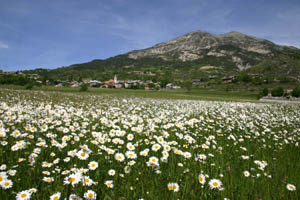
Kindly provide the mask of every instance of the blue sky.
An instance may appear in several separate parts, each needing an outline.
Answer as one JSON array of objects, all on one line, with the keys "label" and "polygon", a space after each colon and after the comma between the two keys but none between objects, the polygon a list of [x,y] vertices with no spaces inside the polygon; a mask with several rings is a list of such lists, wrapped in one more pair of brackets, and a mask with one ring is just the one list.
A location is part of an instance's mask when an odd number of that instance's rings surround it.
[{"label": "blue sky", "polygon": [[86,62],[96,59],[104,59],[134,50],[146,48],[182,35],[192,31],[200,30],[218,34],[234,31],[238,31],[250,35],[266,39],[279,44],[290,45],[300,48],[300,0],[294,0],[46,0],[0,0],[0,69],[7,71],[41,68],[53,68]]}]

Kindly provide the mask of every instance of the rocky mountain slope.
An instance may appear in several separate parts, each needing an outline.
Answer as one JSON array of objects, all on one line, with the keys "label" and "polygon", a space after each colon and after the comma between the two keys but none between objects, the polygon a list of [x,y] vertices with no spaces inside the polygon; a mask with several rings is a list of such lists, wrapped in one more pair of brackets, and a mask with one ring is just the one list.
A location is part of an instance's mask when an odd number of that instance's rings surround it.
[{"label": "rocky mountain slope", "polygon": [[299,50],[293,47],[284,46],[280,46],[268,41],[243,34],[238,32],[234,32],[218,35],[208,33],[200,31],[195,31],[169,41],[159,44],[147,49],[130,52],[128,55],[129,58],[138,59],[144,57],[153,57],[160,58],[167,61],[176,60],[184,62],[188,61],[192,61],[205,58],[206,57],[214,57],[219,58],[219,57],[232,62],[234,66],[239,68],[241,70],[248,68],[258,63],[268,57],[272,56],[277,53],[288,53],[299,52]]}]

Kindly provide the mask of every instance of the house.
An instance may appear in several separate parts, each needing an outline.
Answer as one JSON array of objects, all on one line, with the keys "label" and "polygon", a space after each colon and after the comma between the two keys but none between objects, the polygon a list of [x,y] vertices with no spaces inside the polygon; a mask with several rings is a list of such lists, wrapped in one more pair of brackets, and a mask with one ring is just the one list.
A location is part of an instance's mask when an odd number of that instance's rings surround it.
[{"label": "house", "polygon": [[194,84],[198,84],[202,82],[202,80],[200,79],[193,79],[192,82]]},{"label": "house", "polygon": [[168,83],[166,86],[167,89],[180,89],[181,87],[176,85],[175,83]]},{"label": "house", "polygon": [[103,83],[101,81],[95,80],[90,80],[89,83],[90,86],[93,87],[98,87]]},{"label": "house", "polygon": [[81,85],[76,81],[71,82],[69,83],[70,87],[76,88],[74,87],[79,87]]},{"label": "house", "polygon": [[231,83],[234,79],[235,81],[236,76],[232,75],[234,76],[227,76],[222,78],[222,81],[225,83]]}]

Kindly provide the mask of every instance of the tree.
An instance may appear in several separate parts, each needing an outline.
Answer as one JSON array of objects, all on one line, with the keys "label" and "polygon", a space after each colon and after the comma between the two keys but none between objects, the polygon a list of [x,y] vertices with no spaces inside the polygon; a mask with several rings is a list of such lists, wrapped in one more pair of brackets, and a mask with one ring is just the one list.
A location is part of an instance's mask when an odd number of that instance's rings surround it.
[{"label": "tree", "polygon": [[272,96],[276,97],[280,97],[284,95],[284,89],[282,87],[278,87],[273,89],[272,90],[271,92]]},{"label": "tree", "polygon": [[192,81],[190,80],[186,80],[182,82],[181,85],[181,86],[189,92],[190,90],[191,92],[192,85]]},{"label": "tree", "polygon": [[300,97],[300,87],[295,87],[297,88],[294,88],[291,94],[293,97]]},{"label": "tree", "polygon": [[263,96],[268,96],[269,90],[268,92],[268,88],[264,88],[262,92]]}]

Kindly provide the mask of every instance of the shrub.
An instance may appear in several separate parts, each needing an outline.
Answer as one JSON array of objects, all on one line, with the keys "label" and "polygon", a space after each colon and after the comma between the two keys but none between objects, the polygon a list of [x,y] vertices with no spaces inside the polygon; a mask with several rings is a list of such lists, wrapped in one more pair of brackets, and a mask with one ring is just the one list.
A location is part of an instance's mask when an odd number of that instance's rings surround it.
[{"label": "shrub", "polygon": [[79,91],[82,92],[88,91],[88,86],[86,84],[82,84]]},{"label": "shrub", "polygon": [[263,97],[264,96],[268,96],[269,90],[268,92],[268,88],[264,88],[262,92]]},{"label": "shrub", "polygon": [[33,88],[33,84],[31,83],[29,83],[25,85],[25,89],[27,90],[31,90]]},{"label": "shrub", "polygon": [[284,95],[284,89],[282,87],[279,87],[272,89],[271,93],[273,97],[280,97]]},{"label": "shrub", "polygon": [[300,97],[300,87],[295,87],[297,88],[294,88],[291,94],[293,97]]}]

